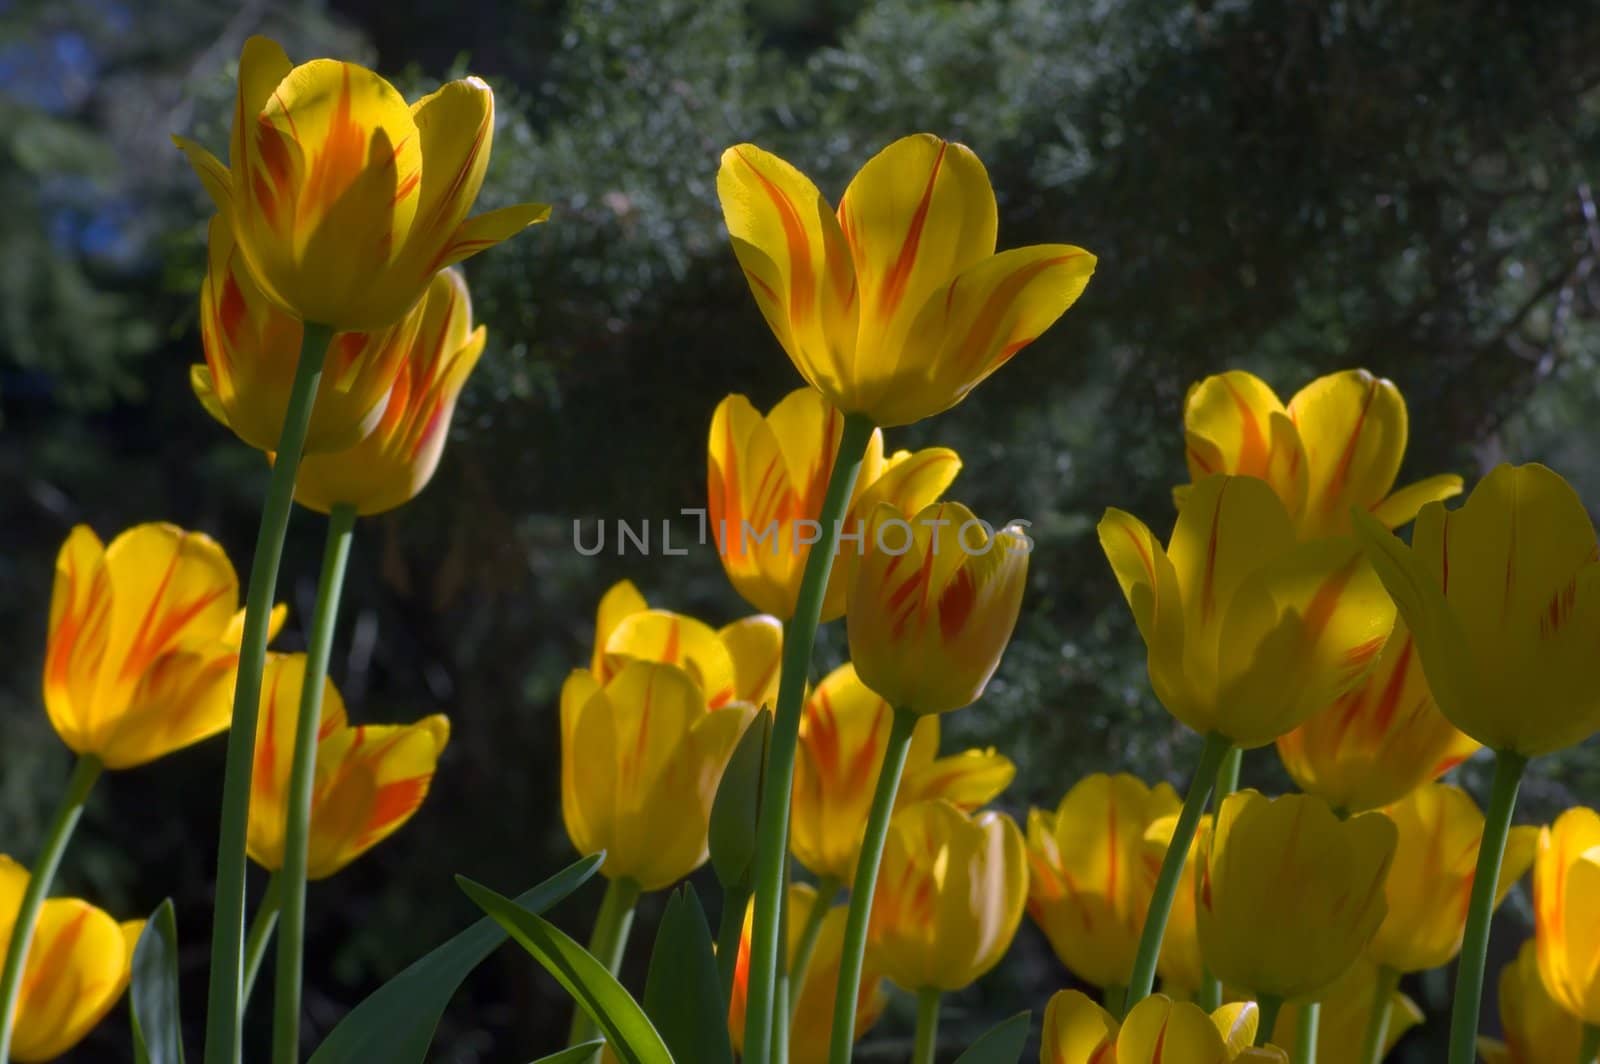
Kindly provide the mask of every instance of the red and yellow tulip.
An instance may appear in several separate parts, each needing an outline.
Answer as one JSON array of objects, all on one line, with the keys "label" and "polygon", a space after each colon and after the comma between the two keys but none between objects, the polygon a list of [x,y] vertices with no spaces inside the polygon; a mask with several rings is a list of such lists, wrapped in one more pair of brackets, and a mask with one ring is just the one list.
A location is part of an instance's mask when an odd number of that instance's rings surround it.
[{"label": "red and yellow tulip", "polygon": [[1534,867],[1534,900],[1538,967],[1546,992],[1562,1009],[1588,1024],[1600,1024],[1600,815],[1590,808],[1576,807],[1568,810],[1540,832]]},{"label": "red and yellow tulip", "polygon": [[1485,1064],[1544,1064],[1550,1062],[1578,1061],[1584,1033],[1583,1022],[1565,1008],[1551,995],[1541,977],[1536,942],[1530,939],[1523,944],[1516,959],[1502,969],[1498,984],[1498,999],[1503,1039],[1479,1037],[1478,1047]]},{"label": "red and yellow tulip", "polygon": [[1040,1064],[1162,1064],[1176,1060],[1188,1064],[1287,1064],[1288,1057],[1274,1046],[1251,1047],[1258,1031],[1259,1011],[1254,1002],[1225,1005],[1208,1016],[1199,1006],[1155,994],[1138,1002],[1121,1022],[1078,990],[1056,992],[1046,1007],[1041,1044]]}]

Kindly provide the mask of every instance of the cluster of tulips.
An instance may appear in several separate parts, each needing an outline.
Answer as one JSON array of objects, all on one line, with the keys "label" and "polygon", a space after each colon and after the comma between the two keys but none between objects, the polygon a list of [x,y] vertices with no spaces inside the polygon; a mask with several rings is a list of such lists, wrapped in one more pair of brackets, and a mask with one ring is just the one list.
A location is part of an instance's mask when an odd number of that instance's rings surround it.
[{"label": "cluster of tulips", "polygon": [[[940,754],[940,716],[978,701],[1011,638],[1028,578],[1029,537],[944,498],[962,467],[950,449],[887,452],[882,433],[946,411],[1058,319],[1088,285],[1095,257],[1069,244],[996,251],[997,205],[982,163],[965,147],[923,134],[893,142],[857,173],[835,208],[796,167],[748,143],[725,152],[716,184],[733,247],[759,308],[806,383],[764,414],[739,394],[716,406],[708,435],[708,514],[729,581],[758,612],[720,627],[656,606],[625,581],[598,603],[592,658],[563,684],[559,710],[562,816],[580,861],[513,900],[463,878],[461,888],[488,915],[376,991],[321,1041],[312,1063],[421,1064],[439,1017],[467,973],[509,935],[575,998],[569,1045],[546,1062],[846,1064],[896,986],[917,996],[915,1064],[937,1059],[940,1000],[992,970],[1029,914],[1068,970],[1101,997],[1061,989],[1044,1007],[1041,1064],[1376,1063],[1421,1015],[1399,980],[1459,959],[1449,1064],[1593,1064],[1600,1041],[1600,813],[1575,808],[1546,828],[1510,827],[1526,763],[1600,730],[1600,567],[1594,526],[1571,487],[1543,466],[1498,467],[1452,512],[1462,479],[1445,474],[1393,491],[1407,443],[1407,410],[1395,386],[1357,369],[1313,380],[1287,403],[1251,374],[1227,372],[1194,385],[1183,409],[1189,482],[1175,489],[1178,520],[1165,545],[1135,516],[1108,510],[1098,537],[1144,640],[1155,696],[1203,741],[1186,794],[1127,775],[1091,775],[1025,824],[987,807],[1013,781],[1014,765],[992,748]],[[352,725],[326,672],[355,517],[403,505],[436,469],[456,397],[486,343],[454,264],[547,216],[534,204],[468,217],[488,160],[494,113],[488,86],[469,77],[410,105],[371,70],[325,59],[295,67],[274,43],[255,37],[244,46],[228,165],[180,140],[217,207],[201,304],[205,357],[191,381],[205,409],[273,462],[244,609],[229,559],[203,534],[144,524],[106,544],[77,528],[60,551],[50,619],[43,701],[78,764],[31,874],[0,857],[0,1062],[48,1060],[72,1048],[129,985],[136,1060],[182,1061],[172,907],[125,925],[83,901],[45,898],[95,779],[228,731],[205,1044],[205,1064],[236,1064],[255,975],[276,935],[271,1058],[299,1061],[306,882],[333,874],[396,830],[420,807],[450,732],[442,715],[407,725]],[[266,651],[285,614],[272,606],[291,502],[328,515],[328,542],[304,655]],[[1531,866],[1537,932],[1499,982],[1505,1043],[1476,1039],[1491,912]],[[670,889],[641,998],[617,981],[640,894]],[[586,949],[542,915],[598,873],[608,882]],[[1236,788],[1242,752],[1272,745],[1302,793],[1271,797]],[[1016,1064],[1031,1031],[1023,1013],[964,1048],[959,1064]],[[1483,747],[1496,761],[1487,810],[1441,777]],[[844,617],[851,661],[810,682],[817,626]],[[709,859],[721,897],[716,933],[687,877]],[[272,873],[247,929],[246,855]]]}]

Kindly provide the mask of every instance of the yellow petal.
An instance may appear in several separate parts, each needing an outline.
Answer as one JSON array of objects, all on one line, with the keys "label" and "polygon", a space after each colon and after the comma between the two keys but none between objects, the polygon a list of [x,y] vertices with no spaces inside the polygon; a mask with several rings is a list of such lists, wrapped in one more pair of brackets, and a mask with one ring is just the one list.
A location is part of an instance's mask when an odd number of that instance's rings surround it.
[{"label": "yellow petal", "polygon": [[1256,477],[1268,481],[1291,517],[1298,517],[1304,509],[1307,485],[1304,451],[1299,434],[1281,401],[1267,384],[1248,372],[1236,370],[1203,379],[1190,388],[1184,406],[1186,457],[1192,481],[1219,473]]},{"label": "yellow petal", "polygon": [[908,767],[902,779],[899,801],[906,804],[915,801],[941,798],[967,811],[975,810],[989,803],[1008,787],[1016,773],[1015,763],[990,747],[984,750],[970,749],[955,755],[939,758],[916,768]]},{"label": "yellow petal", "polygon": [[1229,1057],[1223,1038],[1209,1016],[1201,1008],[1186,1002],[1175,1002],[1163,995],[1154,995],[1141,1000],[1125,1017],[1117,1039],[1116,1064],[1227,1064]]},{"label": "yellow petal", "polygon": [[1539,974],[1549,995],[1568,1012],[1588,1023],[1600,1022],[1600,913],[1600,814],[1586,807],[1568,809],[1540,834],[1534,872],[1534,902]]},{"label": "yellow petal", "polygon": [[597,611],[591,670],[602,682],[609,675],[605,668],[605,649],[612,634],[625,618],[648,609],[647,601],[630,580],[622,580],[615,584],[603,595]]},{"label": "yellow petal", "polygon": [[411,112],[419,134],[424,165],[410,244],[415,248],[428,250],[429,255],[446,244],[469,213],[481,187],[492,145],[495,113],[493,92],[481,78],[471,77],[450,81],[412,105]]},{"label": "yellow petal", "polygon": [[1107,510],[1098,526],[1099,540],[1149,650],[1151,659],[1180,662],[1184,635],[1183,605],[1176,572],[1163,546],[1143,523],[1129,513],[1113,508]]},{"label": "yellow petal", "polygon": [[771,615],[757,614],[726,625],[716,633],[725,646],[732,661],[734,673],[734,700],[768,708],[776,697],[781,661],[783,632],[782,623]]},{"label": "yellow petal", "polygon": [[207,194],[219,212],[230,212],[232,207],[231,176],[226,166],[214,155],[193,141],[174,135],[173,142],[180,149],[200,180]]},{"label": "yellow petal", "polygon": [[1237,1002],[1224,1005],[1213,1012],[1210,1018],[1221,1036],[1230,1055],[1234,1056],[1254,1044],[1259,1024],[1259,1008],[1255,1002]]},{"label": "yellow petal", "polygon": [[607,675],[615,675],[620,661],[630,659],[660,662],[684,669],[703,691],[708,708],[716,709],[733,701],[736,693],[734,664],[727,646],[710,627],[692,617],[664,610],[646,610],[623,617],[608,637],[605,648]]},{"label": "yellow petal", "polygon": [[51,899],[42,904],[19,993],[11,1048],[13,1059],[24,1064],[53,1060],[74,1047],[107,1014],[127,985],[130,963],[123,931],[107,913],[77,899]]},{"label": "yellow petal", "polygon": [[1373,516],[1381,523],[1391,529],[1400,527],[1414,519],[1421,508],[1429,502],[1442,501],[1459,495],[1463,488],[1463,479],[1457,474],[1442,474],[1427,478],[1397,490],[1372,509]]},{"label": "yellow petal", "polygon": [[1308,497],[1301,527],[1306,535],[1332,535],[1348,533],[1350,508],[1371,511],[1384,500],[1393,484],[1407,445],[1408,418],[1404,400],[1392,382],[1377,378],[1364,370],[1350,370],[1318,378],[1295,394],[1288,407],[1304,445],[1308,476]]},{"label": "yellow petal", "polygon": [[245,174],[249,164],[247,138],[259,116],[278,87],[293,68],[293,63],[277,42],[260,35],[252,35],[243,44],[238,65],[236,97],[230,144],[229,167],[233,174]]},{"label": "yellow petal", "polygon": [[442,269],[459,263],[512,237],[530,227],[548,220],[551,212],[550,205],[539,203],[523,203],[496,209],[468,218],[459,225],[450,239],[428,264],[432,269]]},{"label": "yellow petal", "polygon": [[731,395],[716,407],[708,440],[708,516],[725,572],[740,594],[757,609],[785,619],[793,614],[801,569],[791,521],[801,514],[802,505],[785,450],[771,424],[742,395]]},{"label": "yellow petal", "polygon": [[1044,1012],[1040,1064],[1112,1064],[1106,1053],[1114,1051],[1119,1024],[1109,1013],[1088,997],[1075,989],[1056,992],[1050,999]]},{"label": "yellow petal", "polygon": [[1577,1060],[1583,1033],[1583,1022],[1565,1008],[1548,992],[1540,974],[1539,948],[1534,938],[1523,943],[1515,961],[1502,968],[1498,983],[1499,1011],[1505,1042],[1493,1045],[1494,1052],[1483,1050],[1487,1064],[1539,1064],[1544,1061]]},{"label": "yellow petal", "polygon": [[[264,670],[252,775],[247,841],[248,855],[266,870],[275,871],[282,867],[285,841],[289,777],[291,769],[306,666],[305,654],[269,654]],[[342,697],[330,679],[325,679],[318,737],[320,741],[345,726],[347,716]]]},{"label": "yellow petal", "polygon": [[95,692],[109,638],[112,604],[110,579],[104,564],[104,549],[98,537],[87,525],[74,526],[57,557],[50,609],[43,691],[46,708],[53,726],[66,744],[78,753],[89,752],[93,743]]}]

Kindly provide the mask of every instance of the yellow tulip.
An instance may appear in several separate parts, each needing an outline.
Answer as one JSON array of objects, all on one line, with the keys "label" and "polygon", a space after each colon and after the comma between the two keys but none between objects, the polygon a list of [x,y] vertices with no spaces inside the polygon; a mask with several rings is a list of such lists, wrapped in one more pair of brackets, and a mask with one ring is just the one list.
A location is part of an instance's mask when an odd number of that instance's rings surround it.
[{"label": "yellow tulip", "polygon": [[[88,526],[75,526],[61,549],[56,563],[43,684],[44,701],[50,720],[63,741],[78,754],[96,756],[107,768],[120,769],[141,765],[226,730],[231,719],[231,702],[242,624],[236,573],[219,545],[205,535],[155,523],[132,527],[105,546]],[[270,628],[274,634],[285,616],[280,608],[274,612]]]},{"label": "yellow tulip", "polygon": [[[129,983],[133,950],[145,921],[118,922],[101,910],[78,899],[50,899],[43,902],[27,959],[13,1021],[11,1058],[20,1064],[50,1061],[62,1056],[80,1042],[109,1012]],[[30,878],[28,871],[7,856],[0,854],[0,963]]]},{"label": "yellow tulip", "polygon": [[1534,901],[1539,970],[1547,993],[1564,1009],[1588,1024],[1600,1024],[1600,815],[1590,808],[1570,808],[1540,833],[1534,868]]},{"label": "yellow tulip", "polygon": [[1149,854],[1145,839],[1152,822],[1178,812],[1181,802],[1174,790],[1164,782],[1151,787],[1129,774],[1112,776],[1101,773],[1083,779],[1069,790],[1054,812],[1031,808],[1026,825],[1030,870],[1028,912],[1045,933],[1058,958],[1077,976],[1099,987],[1125,985],[1131,974],[1160,859]]},{"label": "yellow tulip", "polygon": [[448,269],[435,275],[424,297],[401,328],[411,340],[377,424],[358,444],[344,451],[306,455],[298,470],[295,499],[303,505],[327,514],[339,503],[353,505],[361,515],[381,513],[410,501],[428,484],[441,458],[458,396],[486,345],[486,332],[482,324],[473,329],[470,299],[464,279],[458,270]]},{"label": "yellow tulip", "polygon": [[898,139],[870,160],[851,181],[835,213],[809,178],[784,160],[748,143],[723,152],[717,189],[735,252],[768,324],[804,379],[841,412],[864,414],[881,427],[904,425],[946,410],[1048,328],[1079,297],[1095,267],[1095,257],[1080,248],[1056,243],[996,252],[997,207],[987,173],[972,150],[926,133]]},{"label": "yellow tulip", "polygon": [[755,710],[748,703],[734,702],[709,711],[705,693],[690,673],[675,665],[628,657],[603,681],[587,670],[574,670],[561,691],[562,799],[564,822],[575,848],[584,855],[606,850],[602,872],[613,879],[630,879],[645,891],[662,889],[683,878],[705,861],[711,804],[723,770],[743,727]]},{"label": "yellow tulip", "polygon": [[[1376,963],[1402,973],[1423,971],[1448,964],[1460,950],[1485,819],[1469,794],[1457,787],[1438,783],[1425,785],[1382,811],[1397,825],[1399,842],[1385,885],[1387,916],[1368,947],[1367,954]],[[1532,864],[1539,830],[1532,827],[1513,827],[1508,837],[1495,897],[1497,906]]]},{"label": "yellow tulip", "polygon": [[1408,443],[1408,416],[1404,399],[1393,383],[1358,368],[1320,377],[1301,389],[1285,406],[1267,384],[1248,372],[1232,371],[1209,377],[1191,387],[1184,405],[1187,466],[1194,481],[1222,472],[1265,479],[1280,498],[1302,538],[1350,534],[1352,507],[1368,513],[1390,529],[1409,522],[1425,503],[1460,494],[1462,479],[1454,474],[1436,475],[1396,491],[1392,490]]},{"label": "yellow tulip", "polygon": [[1142,522],[1121,510],[1109,509],[1099,526],[1099,538],[1145,641],[1149,675],[1156,695],[1176,718],[1201,734],[1218,733],[1242,749],[1265,745],[1352,690],[1369,670],[1393,624],[1393,606],[1354,542],[1346,538],[1298,542],[1288,513],[1264,481],[1251,477],[1217,475],[1198,482],[1184,500],[1167,550]]},{"label": "yellow tulip", "polygon": [[[277,449],[294,382],[303,332],[301,320],[277,308],[261,291],[242,258],[227,216],[218,214],[209,224],[208,271],[200,290],[200,320],[204,362],[191,366],[189,384],[204,408],[244,442],[268,454]],[[378,425],[389,398],[389,393],[413,343],[419,319],[410,315],[398,322],[370,332],[342,332],[333,337],[311,413],[304,449],[307,455],[353,447]]]},{"label": "yellow tulip", "polygon": [[521,203],[468,219],[488,164],[494,128],[493,94],[487,84],[475,77],[450,82],[411,106],[381,75],[355,64],[320,58],[294,67],[279,44],[258,35],[247,40],[241,53],[228,166],[195,143],[175,137],[221,214],[228,215],[249,269],[271,301],[299,319],[339,329],[373,330],[397,322],[423,294],[434,273],[502,241],[548,216],[547,206]]},{"label": "yellow tulip", "polygon": [[[1318,1000],[1317,1060],[1333,1064],[1362,1061],[1361,1053],[1376,994],[1378,969],[1371,961],[1357,960]],[[1390,996],[1390,1010],[1383,1051],[1386,1055],[1405,1033],[1424,1022],[1424,1014],[1406,994],[1396,990]],[[1295,1044],[1305,1005],[1286,1006],[1279,1015],[1274,1038],[1282,1045]]]},{"label": "yellow tulip", "polygon": [[1274,1046],[1252,1047],[1259,1025],[1259,1011],[1253,1003],[1226,1005],[1209,1015],[1196,1005],[1174,1001],[1163,995],[1152,995],[1135,1004],[1121,1024],[1102,1007],[1078,991],[1068,990],[1053,994],[1046,1007],[1041,1044],[1040,1064],[1287,1064],[1288,1057]]},{"label": "yellow tulip", "polygon": [[[451,730],[446,716],[436,714],[409,725],[350,726],[342,699],[331,680],[325,680],[322,717],[319,725],[308,843],[307,878],[314,881],[332,876],[406,824],[425,799]],[[265,670],[254,761],[247,833],[247,853],[263,868],[274,872],[282,868],[287,824],[288,791],[298,712],[306,665],[304,654],[269,655]]]},{"label": "yellow tulip", "polygon": [[[1176,888],[1174,901],[1162,939],[1157,965],[1164,990],[1178,997],[1193,997],[1207,977],[1198,935],[1196,893],[1199,862],[1198,855],[1204,852],[1213,826],[1213,817],[1206,813],[1200,819]],[[1178,819],[1174,813],[1152,820],[1145,834],[1143,859],[1147,866],[1158,869],[1171,843]]]},{"label": "yellow tulip", "polygon": [[[792,1064],[823,1064],[827,1062],[847,914],[846,905],[832,906],[823,919],[789,1026],[790,1040],[788,1059]],[[729,1013],[729,1028],[734,1050],[742,1054],[748,986],[748,969],[754,905],[752,901],[746,913],[735,966]],[[854,1039],[859,1040],[879,1020],[889,1003],[880,974],[871,967],[870,958],[858,994]],[[793,884],[787,892],[788,913],[787,964],[794,962],[807,914],[811,912],[817,896],[815,888],[807,884]]]},{"label": "yellow tulip", "polygon": [[896,707],[922,715],[956,710],[977,700],[996,668],[1016,623],[1027,573],[1029,542],[1018,530],[993,531],[959,503],[939,503],[925,508],[910,518],[886,502],[875,508],[862,531],[862,554],[851,592],[847,628],[851,657],[863,682]]},{"label": "yellow tulip", "polygon": [[1006,952],[1022,918],[1027,892],[1026,851],[1021,833],[1008,815],[992,812],[969,814],[938,798],[905,807],[892,817],[874,894],[868,934],[868,955],[889,979],[905,989],[949,992],[965,988],[993,968]]},{"label": "yellow tulip", "polygon": [[1561,1064],[1578,1060],[1583,1038],[1583,1022],[1551,997],[1541,977],[1536,942],[1530,939],[1523,944],[1515,961],[1503,967],[1498,984],[1498,998],[1503,1040],[1480,1037],[1477,1046],[1486,1064]]},{"label": "yellow tulip", "polygon": [[1463,732],[1492,749],[1530,757],[1576,745],[1600,728],[1600,662],[1593,650],[1600,641],[1600,570],[1595,529],[1579,497],[1563,479],[1542,465],[1499,466],[1479,483],[1461,509],[1448,513],[1440,503],[1428,503],[1417,517],[1410,548],[1366,518],[1357,523],[1370,557],[1416,640],[1417,651],[1440,710]]},{"label": "yellow tulip", "polygon": [[[813,690],[804,705],[800,724],[791,816],[790,847],[795,858],[815,876],[851,883],[892,721],[892,707],[860,681],[852,665],[846,664],[833,671]],[[986,804],[1008,786],[1016,771],[1011,761],[993,751],[971,750],[950,757],[937,757],[940,730],[938,717],[923,717],[914,728],[896,801],[897,807],[932,798],[945,798],[968,811]]]},{"label": "yellow tulip", "polygon": [[1355,963],[1383,920],[1386,912],[1383,887],[1396,847],[1397,832],[1393,822],[1381,813],[1366,813],[1342,822],[1324,801],[1311,795],[1289,795],[1272,800],[1248,789],[1224,800],[1200,867],[1197,907],[1199,938],[1208,967],[1223,983],[1283,1001],[1316,999]]},{"label": "yellow tulip", "polygon": [[[811,542],[819,537],[823,499],[843,431],[843,417],[816,392],[806,387],[790,393],[764,416],[743,395],[730,395],[717,406],[708,439],[708,516],[725,571],[738,592],[756,608],[786,619],[793,615]],[[841,528],[851,534],[879,502],[887,502],[913,513],[940,497],[957,475],[962,462],[953,450],[936,447],[884,456],[881,431],[872,432]],[[842,616],[856,552],[841,547],[834,560],[820,619],[827,621]]]}]

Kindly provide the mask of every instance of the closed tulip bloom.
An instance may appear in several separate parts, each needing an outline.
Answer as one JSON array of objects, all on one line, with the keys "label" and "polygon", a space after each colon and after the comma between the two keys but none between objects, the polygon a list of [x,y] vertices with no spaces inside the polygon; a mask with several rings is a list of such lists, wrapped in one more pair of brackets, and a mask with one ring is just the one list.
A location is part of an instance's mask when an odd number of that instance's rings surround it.
[{"label": "closed tulip bloom", "polygon": [[1148,671],[1155,694],[1176,718],[1201,734],[1218,733],[1243,749],[1267,745],[1360,684],[1393,625],[1393,606],[1355,543],[1347,538],[1298,541],[1288,513],[1265,482],[1254,477],[1217,475],[1198,482],[1184,499],[1167,549],[1138,518],[1110,508],[1098,526],[1100,541],[1146,643]]},{"label": "closed tulip bloom", "polygon": [[1273,1064],[1287,1064],[1287,1056],[1273,1045],[1251,1048],[1259,1026],[1259,1011],[1254,1002],[1226,1005],[1209,1015],[1196,1005],[1155,994],[1138,1002],[1121,1023],[1102,1007],[1077,990],[1065,990],[1053,995],[1046,1008],[1041,1039],[1040,1064]]},{"label": "closed tulip bloom", "polygon": [[1006,952],[1021,920],[1027,896],[1026,851],[1021,833],[1009,816],[991,811],[969,815],[945,800],[930,800],[898,810],[891,821],[875,891],[868,933],[868,954],[891,981],[908,990],[958,991],[992,970]]},{"label": "closed tulip bloom", "polygon": [[1600,728],[1600,659],[1593,651],[1600,642],[1600,570],[1595,529],[1579,497],[1563,479],[1544,466],[1499,466],[1480,482],[1460,509],[1448,512],[1438,503],[1427,504],[1418,516],[1409,547],[1368,521],[1360,529],[1368,553],[1416,640],[1417,652],[1440,709],[1461,731],[1490,748],[1530,757],[1576,745]]},{"label": "closed tulip bloom", "polygon": [[487,334],[482,324],[473,329],[470,297],[460,271],[449,269],[436,274],[422,301],[413,310],[401,330],[409,342],[377,424],[359,443],[343,451],[306,455],[299,468],[294,498],[304,506],[328,514],[338,504],[352,505],[360,515],[381,513],[409,502],[427,485],[440,462],[458,396],[484,349]]},{"label": "closed tulip bloom", "polygon": [[[74,1048],[110,1011],[129,983],[133,950],[145,921],[119,923],[103,911],[78,899],[50,899],[43,902],[25,966],[13,1021],[11,1059],[22,1064],[54,1060]],[[4,961],[4,943],[8,941],[30,877],[26,869],[0,853],[0,961]]]},{"label": "closed tulip bloom", "polygon": [[1016,529],[991,530],[960,503],[938,503],[907,517],[890,504],[880,504],[871,514],[863,531],[863,553],[852,588],[847,628],[851,657],[862,681],[896,707],[922,715],[961,709],[978,698],[997,667],[1015,626],[1027,575],[1029,541]]},{"label": "closed tulip bloom", "polygon": [[[815,876],[851,883],[892,721],[890,705],[861,682],[852,665],[846,664],[833,671],[813,690],[804,705],[800,722],[789,843],[794,857]],[[937,757],[940,729],[937,717],[923,717],[914,728],[896,803],[900,807],[925,799],[944,798],[969,811],[987,803],[1007,787],[1016,773],[1011,760],[991,750],[969,750],[955,756]]]},{"label": "closed tulip bloom", "polygon": [[[1329,1062],[1359,1062],[1376,994],[1378,967],[1369,960],[1361,958],[1318,998],[1317,1060]],[[1390,1011],[1382,1052],[1386,1056],[1405,1033],[1423,1022],[1425,1016],[1413,1000],[1396,989],[1390,996]],[[1274,1036],[1276,1042],[1286,1045],[1295,1044],[1306,1006],[1302,1004],[1286,1006],[1279,1015]]]},{"label": "closed tulip bloom", "polygon": [[1305,795],[1287,795],[1273,800],[1247,789],[1224,800],[1200,870],[1197,907],[1199,937],[1209,969],[1225,984],[1282,1000],[1315,1000],[1355,963],[1385,917],[1384,883],[1396,849],[1397,831],[1391,819],[1379,813],[1366,813],[1342,822],[1322,799]]},{"label": "closed tulip bloom", "polygon": [[[326,680],[318,735],[308,842],[307,879],[318,880],[332,876],[403,826],[417,811],[427,794],[450,733],[449,719],[438,713],[410,725],[350,726],[342,698],[330,679]],[[252,778],[247,838],[248,855],[266,870],[277,871],[283,866],[290,771],[306,661],[303,654],[271,655],[266,664]]]},{"label": "closed tulip bloom", "polygon": [[1539,970],[1547,992],[1561,1007],[1585,1023],[1600,1025],[1600,815],[1590,808],[1570,808],[1540,833],[1534,867],[1534,901]]},{"label": "closed tulip bloom", "polygon": [[271,301],[299,319],[341,329],[372,330],[395,323],[417,302],[436,272],[487,248],[548,217],[546,205],[522,204],[467,218],[481,186],[493,139],[494,107],[490,86],[474,77],[450,82],[411,106],[381,75],[355,64],[321,58],[295,67],[277,43],[257,35],[246,41],[241,54],[228,166],[194,143],[175,137],[221,214],[229,216],[247,266]]},{"label": "closed tulip bloom", "polygon": [[[1198,934],[1196,889],[1199,875],[1199,854],[1204,853],[1213,825],[1213,817],[1206,813],[1200,819],[1175,892],[1175,897],[1162,940],[1157,965],[1164,990],[1177,997],[1193,997],[1207,977]],[[1147,867],[1158,869],[1171,843],[1178,817],[1173,814],[1157,818],[1151,822],[1144,839],[1145,850],[1143,859]]]},{"label": "closed tulip bloom", "polygon": [[1583,1021],[1563,1007],[1548,991],[1540,975],[1537,944],[1531,939],[1523,943],[1515,961],[1503,967],[1498,984],[1498,998],[1503,1040],[1480,1036],[1477,1046],[1485,1064],[1540,1064],[1578,1061],[1583,1037]]},{"label": "closed tulip bloom", "polygon": [[[843,430],[843,416],[811,388],[793,391],[764,416],[743,395],[729,395],[715,410],[708,440],[708,515],[725,571],[738,592],[757,609],[786,619],[793,615],[810,546],[820,535],[818,520]],[[852,534],[878,502],[886,502],[913,513],[939,498],[958,474],[962,462],[953,450],[936,447],[884,456],[881,431],[871,434],[841,529]],[[859,553],[842,545],[835,557],[820,617],[825,622],[844,615],[849,574]]]},{"label": "closed tulip bloom", "polygon": [[[1470,795],[1459,788],[1443,784],[1427,784],[1382,811],[1397,825],[1399,842],[1385,886],[1387,915],[1367,950],[1368,956],[1377,963],[1402,973],[1423,971],[1448,964],[1460,950],[1485,819]],[[1508,837],[1495,897],[1497,906],[1532,864],[1539,831],[1533,827],[1513,827]]]},{"label": "closed tulip bloom", "polygon": [[1159,866],[1159,854],[1152,860],[1145,837],[1154,820],[1178,813],[1181,803],[1175,791],[1164,782],[1151,787],[1130,774],[1088,776],[1070,788],[1055,811],[1030,809],[1026,826],[1030,872],[1028,912],[1046,935],[1057,956],[1079,978],[1100,987],[1126,984],[1131,972]]},{"label": "closed tulip bloom", "polygon": [[565,826],[576,849],[583,855],[606,851],[602,872],[613,879],[628,878],[645,891],[663,889],[695,870],[706,859],[710,809],[721,774],[753,707],[734,701],[720,709],[708,710],[705,693],[690,673],[675,665],[630,657],[603,682],[587,670],[574,670],[561,692],[562,803]]},{"label": "closed tulip bloom", "polygon": [[1269,482],[1304,539],[1351,533],[1350,509],[1365,511],[1389,529],[1408,523],[1425,503],[1460,494],[1462,478],[1445,473],[1393,490],[1408,441],[1408,414],[1404,399],[1393,383],[1357,368],[1320,377],[1296,393],[1285,407],[1270,387],[1250,373],[1236,370],[1209,377],[1189,389],[1184,412],[1187,463],[1193,481],[1218,473],[1252,476]]},{"label": "closed tulip bloom", "polygon": [[[57,556],[43,684],[44,702],[52,724],[64,742],[77,754],[96,756],[107,768],[120,769],[141,765],[226,730],[231,719],[231,701],[242,625],[236,573],[219,545],[208,536],[163,523],[134,526],[105,546],[88,526],[75,526]],[[272,631],[282,624],[282,609],[273,614]]]},{"label": "closed tulip bloom", "polygon": [[948,409],[1057,320],[1080,295],[1095,267],[1095,257],[1079,247],[1050,243],[996,253],[997,206],[987,173],[971,149],[925,133],[898,139],[869,161],[851,181],[835,213],[809,178],[789,163],[749,143],[724,151],[718,175],[718,193],[734,249],[763,315],[803,378],[845,414],[863,414],[883,427],[908,424]]}]

